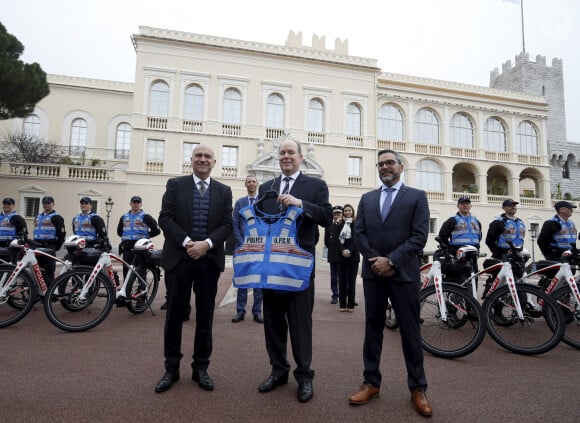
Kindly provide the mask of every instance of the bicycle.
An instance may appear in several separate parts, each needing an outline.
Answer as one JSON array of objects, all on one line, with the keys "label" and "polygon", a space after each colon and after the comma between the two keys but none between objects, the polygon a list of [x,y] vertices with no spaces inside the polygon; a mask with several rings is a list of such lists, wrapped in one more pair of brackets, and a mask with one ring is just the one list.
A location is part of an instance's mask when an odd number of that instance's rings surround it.
[{"label": "bicycle", "polygon": [[540,261],[536,263],[537,270],[530,273],[523,273],[522,282],[530,283],[529,278],[536,276],[540,276],[538,286],[547,294],[554,298],[563,312],[566,326],[562,341],[567,344],[575,348],[580,349],[580,294],[578,286],[578,277],[575,277],[573,267],[580,263],[580,253],[573,244],[572,248],[563,254],[561,258],[561,262],[545,261]]},{"label": "bicycle", "polygon": [[424,349],[436,356],[446,358],[458,358],[473,352],[482,342],[485,336],[486,328],[484,311],[475,296],[458,283],[445,281],[444,274],[451,280],[453,274],[465,275],[468,260],[474,255],[479,255],[478,249],[472,246],[463,247],[462,253],[455,258],[450,255],[438,236],[439,247],[434,254],[432,263],[421,266],[422,276],[427,269],[427,275],[423,276],[419,294],[420,309],[421,336]]},{"label": "bicycle", "polygon": [[54,256],[55,251],[51,249],[32,247],[40,245],[31,240],[13,240],[10,245],[10,249],[23,249],[22,257],[15,264],[7,263],[0,264],[0,328],[4,328],[15,324],[27,315],[36,303],[44,298],[47,288],[45,277],[35,255],[41,255],[61,263],[65,271],[71,264]]},{"label": "bicycle", "polygon": [[[520,248],[516,248],[510,243],[510,250],[502,260],[494,259],[488,259],[483,263],[484,269],[468,278],[463,282],[463,286],[469,285],[475,278],[485,274],[490,275],[486,282],[482,297],[487,330],[490,335],[499,345],[512,352],[525,355],[533,355],[545,353],[554,348],[559,343],[563,336],[565,327],[564,316],[556,301],[538,287],[516,281],[516,276],[521,278],[525,271],[525,263],[530,257],[528,252]],[[514,277],[514,268],[516,273]]]},{"label": "bicycle", "polygon": [[[84,331],[95,327],[104,321],[112,309],[114,304],[127,307],[130,312],[138,314],[151,307],[158,289],[160,277],[159,261],[161,252],[154,251],[154,244],[147,239],[137,241],[133,250],[137,259],[141,258],[137,265],[127,263],[121,258],[111,253],[111,246],[106,241],[99,241],[93,250],[83,248],[86,244],[83,238],[74,235],[64,243],[70,254],[83,258],[85,263],[97,261],[93,267],[85,264],[74,265],[71,269],[59,276],[48,289],[46,294],[51,300],[44,303],[46,314],[53,324],[63,330],[73,332]],[[128,267],[128,274],[117,292],[118,276],[113,267],[112,259]],[[62,309],[54,306],[61,303]]]}]

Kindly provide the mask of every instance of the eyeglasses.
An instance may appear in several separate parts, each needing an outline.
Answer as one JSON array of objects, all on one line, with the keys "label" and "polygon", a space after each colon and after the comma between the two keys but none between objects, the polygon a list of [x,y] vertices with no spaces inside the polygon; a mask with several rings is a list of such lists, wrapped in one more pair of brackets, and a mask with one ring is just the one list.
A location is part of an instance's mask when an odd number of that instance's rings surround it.
[{"label": "eyeglasses", "polygon": [[379,168],[380,168],[386,165],[387,166],[391,167],[398,163],[398,161],[394,160],[388,160],[384,161],[380,161],[376,163],[376,167]]}]

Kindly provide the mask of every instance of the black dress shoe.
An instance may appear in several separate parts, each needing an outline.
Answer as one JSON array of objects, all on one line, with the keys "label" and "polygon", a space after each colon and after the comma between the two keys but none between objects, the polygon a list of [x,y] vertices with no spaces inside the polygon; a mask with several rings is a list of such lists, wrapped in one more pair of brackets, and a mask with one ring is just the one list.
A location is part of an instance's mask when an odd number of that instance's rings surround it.
[{"label": "black dress shoe", "polygon": [[155,392],[160,393],[166,391],[171,388],[173,383],[179,380],[179,372],[170,371],[166,371],[162,378],[159,381],[155,387]]},{"label": "black dress shoe", "polygon": [[244,314],[240,313],[237,313],[231,321],[234,323],[237,323],[243,320],[244,320],[245,317]]},{"label": "black dress shoe", "polygon": [[264,323],[263,317],[262,317],[261,313],[255,313],[253,319],[254,317],[254,321],[256,321],[258,323]]},{"label": "black dress shoe", "polygon": [[264,393],[269,392],[273,390],[277,387],[288,383],[288,374],[277,376],[272,374],[267,378],[260,384],[258,389],[260,393]]},{"label": "black dress shoe", "polygon": [[312,399],[313,395],[313,386],[311,381],[300,383],[299,384],[298,390],[297,392],[298,400],[303,403],[305,403]]},{"label": "black dress shoe", "polygon": [[167,310],[167,302],[164,302],[160,307],[161,310]]},{"label": "black dress shoe", "polygon": [[210,391],[214,389],[214,385],[212,380],[208,374],[206,370],[200,369],[201,370],[194,371],[192,374],[192,380],[198,383],[199,385],[202,389]]}]

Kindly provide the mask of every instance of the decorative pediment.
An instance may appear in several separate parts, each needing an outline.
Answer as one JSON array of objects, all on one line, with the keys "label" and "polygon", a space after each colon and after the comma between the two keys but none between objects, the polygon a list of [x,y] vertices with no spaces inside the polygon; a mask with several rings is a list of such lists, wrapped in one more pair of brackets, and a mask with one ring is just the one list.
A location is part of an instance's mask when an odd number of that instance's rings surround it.
[{"label": "decorative pediment", "polygon": [[19,189],[20,194],[21,193],[32,194],[43,194],[47,191],[46,190],[35,185],[29,185]]},{"label": "decorative pediment", "polygon": [[76,194],[80,197],[78,198],[86,196],[91,198],[94,197],[103,197],[103,194],[100,192],[94,189],[88,189],[83,191],[78,192],[78,194]]}]

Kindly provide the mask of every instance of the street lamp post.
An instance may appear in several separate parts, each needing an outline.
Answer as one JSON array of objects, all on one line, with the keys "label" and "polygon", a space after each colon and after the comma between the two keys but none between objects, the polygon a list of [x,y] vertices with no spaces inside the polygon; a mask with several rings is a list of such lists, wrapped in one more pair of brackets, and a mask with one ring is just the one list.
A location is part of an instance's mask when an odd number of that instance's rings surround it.
[{"label": "street lamp post", "polygon": [[111,196],[110,195],[106,201],[105,200],[106,214],[106,225],[107,235],[109,231],[109,223],[110,217],[113,207],[114,203],[112,200]]},{"label": "street lamp post", "polygon": [[530,232],[529,230],[531,240],[532,242],[532,261],[531,270],[532,272],[536,271],[535,250],[535,241],[537,237],[537,233],[539,224],[535,222],[531,223],[530,224]]}]

